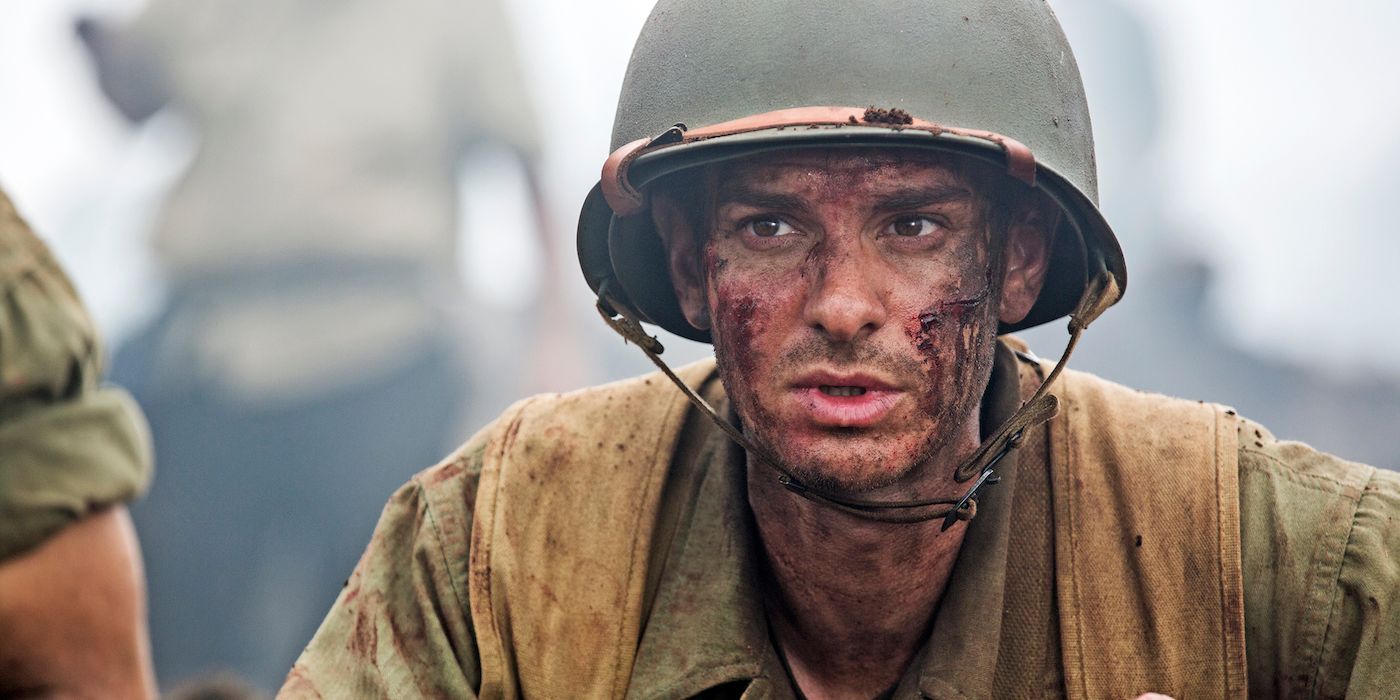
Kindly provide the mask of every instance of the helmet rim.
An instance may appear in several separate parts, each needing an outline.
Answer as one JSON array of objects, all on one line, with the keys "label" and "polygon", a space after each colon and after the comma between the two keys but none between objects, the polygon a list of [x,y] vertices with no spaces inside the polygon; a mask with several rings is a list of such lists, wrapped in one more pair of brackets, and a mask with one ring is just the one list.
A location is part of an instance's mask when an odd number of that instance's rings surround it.
[{"label": "helmet rim", "polygon": [[[647,187],[666,175],[765,152],[820,147],[881,147],[926,149],[974,158],[1008,168],[1008,176],[1026,181],[1024,172],[1013,175],[1018,167],[1013,149],[986,137],[999,135],[931,124],[937,131],[909,128],[902,124],[792,124],[719,135],[688,142],[674,142],[675,128],[653,140],[626,145],[609,159],[610,167],[623,156],[627,159],[619,178],[638,198],[635,205],[619,201],[618,187],[609,183],[620,174],[608,168],[584,201],[578,225],[578,255],[585,280],[601,300],[684,338],[712,344],[708,330],[696,328],[685,319],[671,283],[666,254],[651,219]],[[1032,160],[1031,185],[1047,194],[1064,213],[1053,241],[1050,267],[1038,298],[1027,316],[1019,322],[998,325],[1002,334],[1037,326],[1071,314],[1098,268],[1114,276],[1119,291],[1109,304],[1116,302],[1126,287],[1126,266],[1116,236],[1092,199],[1049,164]]]}]

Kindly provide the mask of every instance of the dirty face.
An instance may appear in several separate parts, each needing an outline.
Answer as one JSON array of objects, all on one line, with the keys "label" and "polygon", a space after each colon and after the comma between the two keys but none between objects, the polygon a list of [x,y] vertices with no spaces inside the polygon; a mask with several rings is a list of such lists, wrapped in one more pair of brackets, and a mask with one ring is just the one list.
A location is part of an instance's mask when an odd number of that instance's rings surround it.
[{"label": "dirty face", "polygon": [[[673,277],[688,320],[712,331],[720,375],[747,432],[799,478],[817,487],[863,493],[899,484],[947,450],[969,452],[979,443],[978,408],[989,377],[998,318],[1030,310],[1022,297],[1004,304],[1005,288],[1024,298],[1026,279],[1009,280],[1006,251],[1023,258],[1027,247],[994,244],[988,197],[968,170],[946,156],[916,151],[815,149],[758,155],[714,169],[704,178],[702,204],[685,216],[678,207],[657,203],[656,218],[670,247]],[[1043,258],[1044,240],[1030,245]],[[1017,270],[1024,276],[1027,261],[1017,259]]]}]

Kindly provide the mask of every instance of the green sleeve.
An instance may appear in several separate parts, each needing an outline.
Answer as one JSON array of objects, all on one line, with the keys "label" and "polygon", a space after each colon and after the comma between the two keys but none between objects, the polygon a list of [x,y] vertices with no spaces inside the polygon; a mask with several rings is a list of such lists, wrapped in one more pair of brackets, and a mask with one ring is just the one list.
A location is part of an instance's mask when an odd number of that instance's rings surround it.
[{"label": "green sleeve", "polygon": [[1242,551],[1245,592],[1247,657],[1251,697],[1391,697],[1400,684],[1400,520],[1400,474],[1342,460],[1295,442],[1279,441],[1257,424],[1242,420],[1240,460]]},{"label": "green sleeve", "polygon": [[120,390],[100,386],[101,351],[91,322],[74,289],[50,253],[21,220],[4,195],[0,193],[0,561],[34,546],[61,528],[97,509],[132,500],[145,490],[152,474],[149,441],[144,421],[134,403]]},{"label": "green sleeve", "polygon": [[1328,694],[1356,698],[1393,697],[1400,688],[1400,473],[1378,470],[1362,492],[1344,555],[1331,615],[1337,620],[1334,632],[1323,649],[1324,668],[1322,676]]},{"label": "green sleeve", "polygon": [[474,698],[480,683],[479,665],[467,598],[468,538],[482,451],[476,439],[451,459],[415,477],[389,500],[365,553],[317,633],[297,661],[278,698]]}]

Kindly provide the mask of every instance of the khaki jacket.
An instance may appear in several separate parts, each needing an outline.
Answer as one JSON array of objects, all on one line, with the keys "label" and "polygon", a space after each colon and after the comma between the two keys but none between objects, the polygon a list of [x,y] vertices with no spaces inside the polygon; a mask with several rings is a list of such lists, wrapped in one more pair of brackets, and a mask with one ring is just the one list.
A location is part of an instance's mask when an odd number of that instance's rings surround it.
[{"label": "khaki jacket", "polygon": [[[1400,682],[1399,527],[1400,478],[1317,453],[1299,444],[1279,442],[1227,408],[1142,394],[1081,373],[1067,373],[1056,388],[1062,412],[1027,443],[1043,446],[1020,456],[1017,471],[1048,474],[1051,497],[1056,678],[1048,693],[1080,698],[1131,697],[1148,690],[1183,697],[1382,697]],[[521,402],[444,463],[418,476],[392,500],[365,557],[283,689],[283,696],[486,697],[678,697],[726,687],[743,689],[745,697],[783,696],[760,668],[700,669],[670,687],[639,687],[651,658],[646,646],[668,594],[656,593],[655,574],[685,555],[658,543],[680,541],[687,524],[670,516],[671,504],[704,502],[705,481],[676,468],[693,431],[706,429],[673,387],[654,375],[606,387]],[[924,697],[984,697],[992,685],[910,684]],[[712,363],[700,363],[681,371],[688,383],[715,392]],[[1023,359],[1013,371],[1030,388],[1043,368]],[[681,667],[695,660],[683,653],[665,663]],[[729,620],[721,609],[700,631]],[[708,585],[702,575],[686,585],[698,591]],[[700,684],[748,679],[748,686]],[[713,560],[715,576],[725,568],[722,555]]]}]

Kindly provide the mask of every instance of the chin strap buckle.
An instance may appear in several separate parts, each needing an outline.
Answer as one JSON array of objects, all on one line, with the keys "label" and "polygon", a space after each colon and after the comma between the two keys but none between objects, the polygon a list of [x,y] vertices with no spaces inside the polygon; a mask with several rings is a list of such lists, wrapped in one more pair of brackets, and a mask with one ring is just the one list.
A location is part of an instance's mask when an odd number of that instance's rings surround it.
[{"label": "chin strap buckle", "polygon": [[973,485],[967,492],[944,517],[940,531],[946,531],[960,519],[970,520],[975,513],[976,507],[976,497],[980,489],[985,485],[995,485],[1001,482],[1001,477],[994,475],[994,467],[1012,450],[1020,446],[1024,435],[1024,427],[1009,438],[994,457],[985,465]]}]

